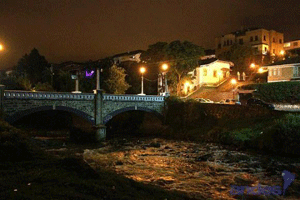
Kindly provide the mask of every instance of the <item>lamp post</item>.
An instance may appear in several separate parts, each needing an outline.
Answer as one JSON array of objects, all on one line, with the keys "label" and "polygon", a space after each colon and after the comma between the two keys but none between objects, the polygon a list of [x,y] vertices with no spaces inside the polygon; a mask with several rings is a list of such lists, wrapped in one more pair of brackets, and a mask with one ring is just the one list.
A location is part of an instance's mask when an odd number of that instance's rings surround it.
[{"label": "lamp post", "polygon": [[166,63],[162,65],[162,71],[163,69],[162,75],[163,81],[164,79],[163,86],[164,84],[163,91],[164,96],[169,96],[167,81],[167,76],[166,76],[168,68],[169,68],[169,67]]},{"label": "lamp post", "polygon": [[141,75],[141,93],[138,95],[145,95],[144,92],[143,79],[143,74],[145,73],[146,69],[145,67],[141,67],[140,69]]},{"label": "lamp post", "polygon": [[233,100],[234,98],[234,88],[237,82],[236,79],[231,79],[231,83],[233,88]]}]

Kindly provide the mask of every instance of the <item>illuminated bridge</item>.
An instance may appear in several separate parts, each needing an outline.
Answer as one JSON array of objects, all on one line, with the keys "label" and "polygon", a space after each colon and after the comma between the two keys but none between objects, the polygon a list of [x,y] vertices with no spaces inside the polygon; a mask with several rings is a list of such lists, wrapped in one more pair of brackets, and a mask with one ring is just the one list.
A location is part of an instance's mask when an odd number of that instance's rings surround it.
[{"label": "illuminated bridge", "polygon": [[60,110],[73,113],[87,120],[97,127],[101,133],[101,138],[105,137],[105,124],[116,115],[131,110],[139,110],[154,113],[157,117],[162,117],[162,114],[164,106],[164,96],[144,95],[146,96],[138,95],[118,95],[104,94],[100,91],[97,91],[97,94],[89,93],[66,93],[44,92],[13,91],[11,91],[1,89],[1,106],[3,113],[3,118],[10,123],[13,123],[22,118],[30,114],[37,112],[51,110]]}]

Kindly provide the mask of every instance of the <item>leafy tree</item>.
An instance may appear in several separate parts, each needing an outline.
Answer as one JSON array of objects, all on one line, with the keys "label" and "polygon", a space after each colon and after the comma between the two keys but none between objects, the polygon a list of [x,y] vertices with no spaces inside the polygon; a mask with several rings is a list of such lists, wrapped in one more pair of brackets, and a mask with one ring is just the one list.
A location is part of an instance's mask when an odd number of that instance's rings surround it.
[{"label": "leafy tree", "polygon": [[234,64],[234,71],[235,73],[239,71],[240,72],[247,72],[250,70],[249,67],[252,62],[254,62],[255,59],[254,54],[255,53],[252,47],[251,46],[235,44],[230,48],[230,50],[225,56],[221,57],[221,58],[232,61]]},{"label": "leafy tree", "polygon": [[168,79],[173,86],[176,91],[177,95],[180,95],[181,91],[181,86],[183,82],[188,76],[188,72],[193,71],[197,67],[199,58],[204,55],[204,51],[202,47],[187,41],[182,42],[177,40],[170,43],[160,42],[149,46],[148,49],[144,55],[142,55],[142,59],[150,64],[155,65],[158,73],[160,65],[164,62],[167,62],[170,66],[170,71],[168,74]]},{"label": "leafy tree", "polygon": [[113,65],[109,70],[109,76],[108,78],[105,82],[110,93],[117,94],[124,94],[125,92],[130,86],[125,80],[126,75],[125,73],[125,69],[118,67],[115,65]]},{"label": "leafy tree", "polygon": [[17,66],[15,66],[13,70],[15,75],[15,76],[19,77],[28,78],[32,84],[38,84],[36,83],[41,82],[43,83],[48,81],[47,79],[50,77],[48,71],[49,65],[45,57],[40,55],[37,49],[34,48],[30,53],[29,55],[25,54],[18,62]]}]

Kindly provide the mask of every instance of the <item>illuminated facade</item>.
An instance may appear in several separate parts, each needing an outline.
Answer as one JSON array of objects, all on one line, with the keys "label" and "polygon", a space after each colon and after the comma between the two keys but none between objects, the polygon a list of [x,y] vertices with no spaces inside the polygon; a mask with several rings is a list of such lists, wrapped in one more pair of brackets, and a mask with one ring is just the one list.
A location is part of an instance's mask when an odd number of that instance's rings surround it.
[{"label": "illuminated facade", "polygon": [[279,55],[282,53],[284,42],[284,34],[273,30],[259,29],[245,29],[247,30],[238,31],[224,35],[215,39],[215,48],[217,57],[225,55],[229,51],[231,46],[235,44],[248,45],[252,47],[257,55],[267,55],[268,52],[271,56]]},{"label": "illuminated facade", "polygon": [[300,55],[300,40],[295,40],[293,41],[292,41],[284,43],[284,48],[285,52],[289,53],[293,55]]},{"label": "illuminated facade", "polygon": [[191,88],[196,89],[202,86],[217,86],[230,76],[230,69],[233,65],[233,63],[232,62],[224,61],[214,58],[211,59],[201,60],[198,67],[192,72],[188,73],[191,74],[194,78],[192,82],[191,87]]},{"label": "illuminated facade", "polygon": [[267,81],[270,82],[276,82],[289,81],[293,81],[300,80],[300,58],[298,57],[297,57],[290,59],[281,61],[267,66],[263,66],[262,69],[264,70],[268,70],[268,77]]}]

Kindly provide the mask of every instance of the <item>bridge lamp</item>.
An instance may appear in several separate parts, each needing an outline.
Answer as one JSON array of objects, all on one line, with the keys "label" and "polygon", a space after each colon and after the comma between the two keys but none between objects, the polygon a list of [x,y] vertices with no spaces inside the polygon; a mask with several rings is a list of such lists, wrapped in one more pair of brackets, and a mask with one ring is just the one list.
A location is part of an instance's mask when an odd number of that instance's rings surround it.
[{"label": "bridge lamp", "polygon": [[140,69],[141,77],[141,93],[138,95],[145,95],[144,92],[143,80],[144,78],[143,79],[143,75],[146,71],[146,68],[145,67],[141,67]]},{"label": "bridge lamp", "polygon": [[161,67],[163,71],[162,72],[162,78],[164,79],[163,86],[164,86],[163,89],[164,89],[163,91],[163,95],[168,96],[169,96],[167,81],[167,79],[166,74],[169,67],[168,64],[164,63]]}]

